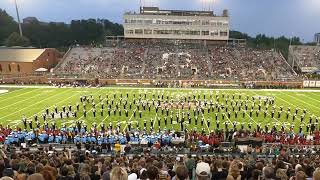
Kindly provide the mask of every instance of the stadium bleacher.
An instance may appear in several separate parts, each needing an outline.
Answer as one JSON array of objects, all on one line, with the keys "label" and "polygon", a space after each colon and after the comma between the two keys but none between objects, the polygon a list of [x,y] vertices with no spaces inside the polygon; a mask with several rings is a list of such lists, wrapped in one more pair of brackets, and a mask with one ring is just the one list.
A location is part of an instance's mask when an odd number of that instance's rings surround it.
[{"label": "stadium bleacher", "polygon": [[56,74],[77,74],[89,77],[112,78],[122,78],[127,79],[134,78],[157,79],[155,78],[170,79],[229,79],[250,80],[254,79],[269,80],[278,80],[294,78],[295,74],[280,53],[270,50],[256,50],[240,47],[229,47],[225,46],[194,48],[189,48],[170,45],[144,45],[131,43],[121,47],[107,47],[101,48],[79,47],[72,48],[61,64],[55,70]]},{"label": "stadium bleacher", "polygon": [[293,60],[301,70],[303,72],[311,72],[320,69],[320,47],[318,46],[306,46],[300,45],[302,46],[291,46],[290,45],[289,50],[291,53],[291,57]]}]

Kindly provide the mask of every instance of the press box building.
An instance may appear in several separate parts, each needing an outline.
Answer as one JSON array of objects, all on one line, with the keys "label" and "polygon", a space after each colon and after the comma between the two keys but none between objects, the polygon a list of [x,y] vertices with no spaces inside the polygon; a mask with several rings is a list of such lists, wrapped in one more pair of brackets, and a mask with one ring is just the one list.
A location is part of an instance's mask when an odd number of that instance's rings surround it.
[{"label": "press box building", "polygon": [[126,39],[183,39],[190,40],[195,39],[199,40],[220,41],[227,41],[229,38],[229,20],[228,11],[224,10],[221,16],[214,15],[213,11],[195,11],[173,10],[161,10],[157,7],[141,7],[139,13],[131,12],[126,12],[123,17],[124,35]]}]

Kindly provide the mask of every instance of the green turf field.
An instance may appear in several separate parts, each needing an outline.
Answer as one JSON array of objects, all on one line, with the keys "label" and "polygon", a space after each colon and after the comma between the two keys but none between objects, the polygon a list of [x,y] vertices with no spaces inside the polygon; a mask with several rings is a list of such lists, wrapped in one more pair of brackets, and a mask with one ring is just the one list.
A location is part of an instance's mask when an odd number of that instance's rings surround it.
[{"label": "green turf field", "polygon": [[[191,106],[190,114],[192,119],[191,124],[186,123],[185,125],[188,129],[197,128],[198,130],[203,128],[207,131],[216,129],[215,113],[218,113],[218,118],[220,122],[220,128],[224,128],[224,122],[228,122],[231,129],[234,121],[238,122],[237,128],[240,128],[243,123],[246,129],[251,122],[254,129],[260,122],[263,129],[265,124],[281,126],[284,122],[287,128],[294,123],[296,132],[301,124],[300,120],[303,109],[308,110],[302,123],[305,125],[309,124],[309,116],[313,117],[314,124],[316,117],[320,118],[320,91],[305,92],[303,91],[283,91],[261,90],[233,90],[185,89],[154,89],[132,88],[120,88],[115,87],[109,88],[63,88],[59,89],[55,88],[12,88],[0,87],[0,122],[4,125],[17,126],[22,126],[22,116],[24,115],[29,119],[33,119],[33,115],[37,113],[39,117],[41,124],[43,124],[41,113],[45,111],[45,107],[48,107],[52,112],[55,104],[59,107],[72,105],[74,110],[76,102],[80,102],[80,110],[77,118],[64,118],[48,119],[48,123],[54,121],[59,125],[64,124],[69,127],[78,120],[83,120],[89,127],[94,121],[99,126],[103,123],[107,126],[111,121],[115,127],[119,121],[121,124],[121,129],[125,129],[130,121],[133,125],[131,127],[135,128],[135,123],[139,122],[140,128],[143,127],[145,119],[147,122],[147,129],[150,129],[150,121],[154,121],[154,129],[158,130],[158,119],[161,118],[161,129],[167,128],[179,130],[180,124],[176,122],[176,114],[178,113],[181,120],[182,112],[185,112],[185,121],[188,122],[187,114],[188,108],[174,107],[169,110],[170,114],[172,113],[174,121],[172,125],[168,117],[168,125],[165,127],[163,120],[166,115],[166,110],[163,115],[160,109],[157,114],[155,108],[152,104],[150,112],[147,105],[145,112],[140,105],[140,111],[142,108],[142,117],[140,120],[138,110],[135,119],[132,112],[138,108],[133,104],[131,111],[129,108],[129,102],[133,102],[133,95],[135,94],[138,101],[140,93],[142,100],[147,100],[151,102],[153,98],[157,101],[159,95],[162,103],[166,100],[167,96],[176,102],[190,96],[192,101],[194,95],[201,100],[206,96],[207,101],[210,101],[210,94],[212,94],[212,99],[215,104],[217,94],[219,97],[219,105],[226,105],[225,99],[229,94],[228,107],[228,111],[232,111],[230,119],[226,116],[224,120],[222,118],[222,113],[225,109],[218,111],[216,107],[213,112],[207,113],[208,106],[205,107],[205,113],[198,114],[198,122],[197,127],[195,124],[193,110],[196,106]],[[249,114],[253,101],[252,96],[271,97],[275,97],[275,118],[271,118],[272,105],[269,105],[267,112],[267,118],[264,118],[264,114],[262,110],[257,118],[255,113],[258,108],[259,100],[255,100],[254,112],[251,118]],[[128,104],[126,107],[129,111],[128,117],[125,116],[123,105],[119,105],[123,114],[119,117],[118,109],[115,116],[112,110],[110,118],[107,112],[106,95],[109,94],[109,104],[116,93],[116,97],[111,109],[115,109],[115,104],[120,101],[120,94],[123,94],[123,103],[127,98]],[[93,95],[95,99],[97,114],[96,119],[93,116],[91,103],[87,104],[87,110],[88,114],[87,119],[83,117],[82,105],[79,98],[83,95]],[[241,100],[245,101],[247,96],[251,97],[247,100],[248,110],[244,112],[244,105],[242,106],[237,118],[232,110],[231,101],[240,103],[239,96],[241,93]],[[100,115],[100,107],[99,95],[101,95],[105,103],[105,110],[103,118]],[[300,108],[295,121],[292,121],[292,117],[295,112],[295,108]],[[284,111],[279,119],[277,113],[282,105]],[[289,106],[291,110],[287,121],[286,114]],[[205,120],[202,127],[200,122],[203,116]],[[210,127],[208,127],[207,120],[211,120]],[[9,92],[1,93],[1,90],[9,90]],[[266,109],[262,100],[262,109]],[[125,97],[128,91],[129,97]],[[163,93],[164,100],[161,99]],[[236,96],[232,100],[232,95]],[[242,113],[246,115],[242,118]]]}]

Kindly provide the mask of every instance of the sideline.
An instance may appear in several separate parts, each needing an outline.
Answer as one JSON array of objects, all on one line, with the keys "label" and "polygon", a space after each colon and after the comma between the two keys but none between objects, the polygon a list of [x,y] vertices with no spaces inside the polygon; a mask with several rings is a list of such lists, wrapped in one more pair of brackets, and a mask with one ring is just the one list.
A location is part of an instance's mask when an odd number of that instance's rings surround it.
[{"label": "sideline", "polygon": [[128,87],[122,86],[102,87],[76,87],[61,87],[61,88],[53,86],[39,86],[35,85],[31,86],[27,85],[26,86],[16,85],[0,85],[0,88],[28,88],[57,89],[123,89],[150,90],[175,90],[186,91],[193,90],[208,91],[212,90],[219,91],[236,91],[234,90],[243,91],[257,91],[276,92],[315,92],[320,93],[320,89],[244,89],[246,88],[238,89],[231,89],[233,88],[227,89],[223,89],[215,88],[217,89],[211,88],[167,88],[147,87]]},{"label": "sideline", "polygon": [[8,90],[1,90],[0,88],[0,94],[4,94],[8,92]]}]

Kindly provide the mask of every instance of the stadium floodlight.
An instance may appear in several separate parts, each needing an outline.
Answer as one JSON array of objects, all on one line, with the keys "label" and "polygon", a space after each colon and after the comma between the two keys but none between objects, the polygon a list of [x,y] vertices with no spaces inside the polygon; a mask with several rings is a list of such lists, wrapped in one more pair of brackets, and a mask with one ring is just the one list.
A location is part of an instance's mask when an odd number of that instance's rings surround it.
[{"label": "stadium floodlight", "polygon": [[200,1],[202,5],[202,10],[210,10],[208,11],[213,10],[213,6],[216,4],[216,0],[200,0]]},{"label": "stadium floodlight", "polygon": [[19,13],[17,2],[17,0],[14,0],[15,6],[17,17],[19,28],[20,36],[24,36],[23,35],[21,24]]}]

